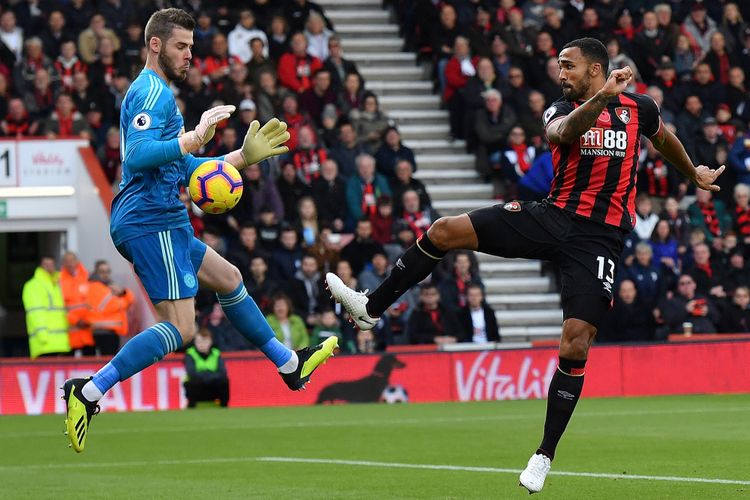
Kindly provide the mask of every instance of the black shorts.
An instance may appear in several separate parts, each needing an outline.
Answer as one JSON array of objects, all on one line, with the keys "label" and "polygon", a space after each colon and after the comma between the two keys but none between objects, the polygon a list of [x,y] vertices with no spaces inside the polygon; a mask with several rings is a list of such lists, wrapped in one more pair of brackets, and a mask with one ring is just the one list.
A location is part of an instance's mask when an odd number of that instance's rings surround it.
[{"label": "black shorts", "polygon": [[[580,316],[580,300],[570,301],[571,297],[582,295],[592,296],[592,309],[608,308],[613,298],[612,292],[617,264],[622,250],[625,233],[620,229],[595,222],[558,208],[545,200],[541,202],[509,202],[475,210],[468,214],[478,238],[478,251],[504,257],[548,260],[557,264],[561,274],[561,296],[565,318]],[[599,321],[589,321],[588,316],[583,319],[595,324]],[[590,316],[596,319],[597,313]],[[598,301],[593,297],[602,297]]]}]

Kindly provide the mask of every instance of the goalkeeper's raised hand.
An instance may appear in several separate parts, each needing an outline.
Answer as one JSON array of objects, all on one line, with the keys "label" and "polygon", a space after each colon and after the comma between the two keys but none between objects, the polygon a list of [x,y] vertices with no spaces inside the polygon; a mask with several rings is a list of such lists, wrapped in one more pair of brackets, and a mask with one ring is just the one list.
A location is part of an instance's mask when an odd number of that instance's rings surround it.
[{"label": "goalkeeper's raised hand", "polygon": [[226,119],[237,109],[232,105],[220,105],[212,108],[203,113],[199,123],[195,129],[180,136],[179,141],[181,151],[183,155],[189,153],[194,152],[207,143],[213,138],[217,123]]},{"label": "goalkeeper's raised hand", "polygon": [[259,162],[272,156],[280,155],[289,151],[288,147],[283,145],[290,137],[286,123],[281,121],[276,118],[272,118],[262,128],[257,120],[252,121],[244,139],[240,153],[245,166]]}]

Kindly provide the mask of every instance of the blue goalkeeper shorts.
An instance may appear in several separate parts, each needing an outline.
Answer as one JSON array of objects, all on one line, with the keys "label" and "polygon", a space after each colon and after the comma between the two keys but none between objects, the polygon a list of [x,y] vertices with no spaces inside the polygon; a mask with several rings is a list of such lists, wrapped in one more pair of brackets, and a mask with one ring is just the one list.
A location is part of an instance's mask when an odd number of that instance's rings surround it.
[{"label": "blue goalkeeper shorts", "polygon": [[175,300],[194,297],[198,290],[198,280],[197,275],[206,251],[206,244],[194,237],[192,227],[186,226],[156,233],[149,233],[126,241],[117,247],[118,252],[132,264],[153,304],[166,300]]}]

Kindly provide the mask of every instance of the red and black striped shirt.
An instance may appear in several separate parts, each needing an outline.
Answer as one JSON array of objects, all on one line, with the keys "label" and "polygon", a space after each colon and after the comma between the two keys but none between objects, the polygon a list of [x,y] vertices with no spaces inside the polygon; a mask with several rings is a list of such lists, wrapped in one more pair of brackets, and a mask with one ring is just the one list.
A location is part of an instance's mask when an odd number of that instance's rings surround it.
[{"label": "red and black striped shirt", "polygon": [[[625,92],[613,98],[597,119],[596,123],[576,141],[570,144],[551,144],[554,169],[554,176],[548,200],[562,209],[604,224],[615,226],[627,231],[633,230],[635,222],[635,187],[641,134],[651,137],[659,131],[660,115],[658,107],[650,96]],[[554,120],[567,115],[581,104],[559,99],[544,114],[545,127]]]}]

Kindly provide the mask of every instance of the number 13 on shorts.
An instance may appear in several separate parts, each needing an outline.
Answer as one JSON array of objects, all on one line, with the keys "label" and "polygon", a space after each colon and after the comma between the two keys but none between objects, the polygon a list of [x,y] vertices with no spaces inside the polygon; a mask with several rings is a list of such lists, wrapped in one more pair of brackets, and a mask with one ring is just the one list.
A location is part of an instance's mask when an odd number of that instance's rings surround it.
[{"label": "number 13 on shorts", "polygon": [[[610,259],[603,256],[597,256],[596,258],[598,266],[597,279],[605,279],[609,283],[613,285],[614,281],[615,263]],[[608,269],[606,276],[605,275],[605,262]]]}]

